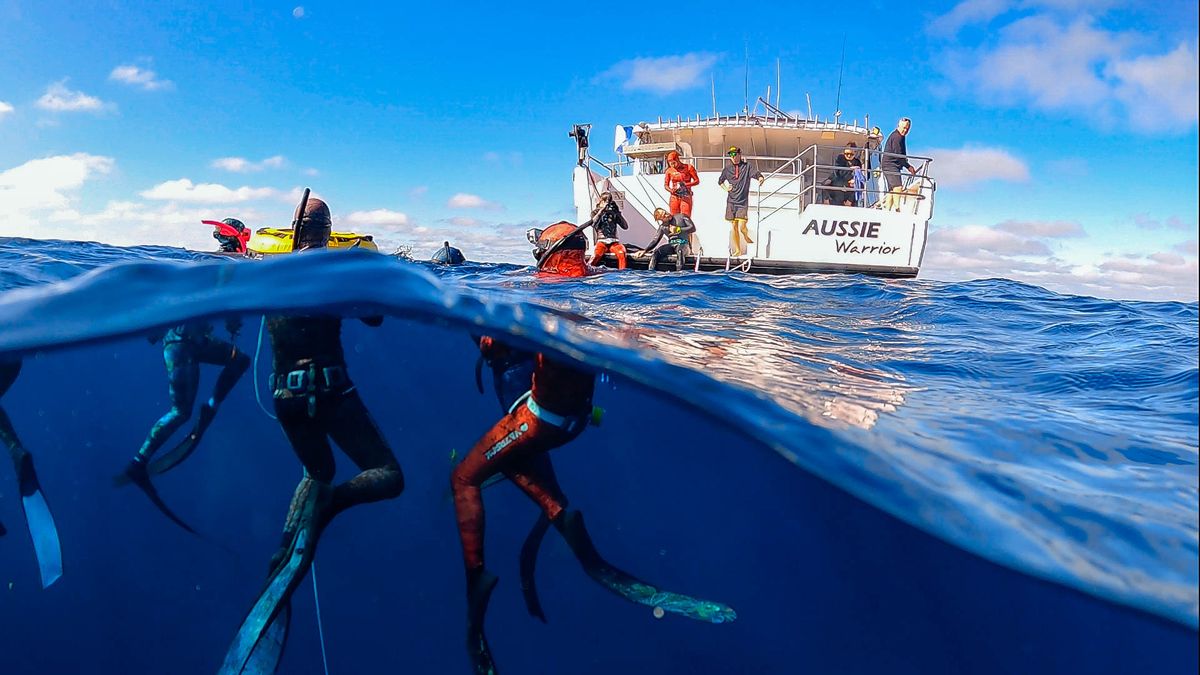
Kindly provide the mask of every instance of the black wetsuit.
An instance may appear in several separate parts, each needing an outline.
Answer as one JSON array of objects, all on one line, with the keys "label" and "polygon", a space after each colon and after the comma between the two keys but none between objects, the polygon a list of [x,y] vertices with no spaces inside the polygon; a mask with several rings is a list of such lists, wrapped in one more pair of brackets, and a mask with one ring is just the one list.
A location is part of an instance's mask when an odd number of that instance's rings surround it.
[{"label": "black wetsuit", "polygon": [[[335,488],[327,519],[352,506],[396,497],[403,491],[404,481],[398,461],[363,403],[347,373],[341,338],[341,318],[319,316],[294,317],[268,317],[267,327],[274,355],[274,373],[271,380],[275,408],[280,424],[309,476],[323,484],[330,484],[334,478],[335,464],[330,439],[334,441],[362,472]],[[363,319],[369,325],[378,325],[383,319]]]},{"label": "black wetsuit", "polygon": [[[659,261],[671,254],[676,255],[676,271],[682,271],[684,266],[686,257],[690,253],[689,240],[689,234],[695,232],[695,226],[691,218],[683,214],[673,214],[660,224],[655,238],[646,246],[646,250],[653,250],[649,264],[649,270],[656,270]],[[660,246],[656,246],[665,237],[668,241]]]},{"label": "black wetsuit", "polygon": [[[211,324],[204,321],[195,321],[172,327],[163,337],[163,354],[168,380],[171,407],[152,427],[138,453],[138,461],[147,461],[175,431],[191,417],[199,386],[200,364],[223,365],[223,369],[214,388],[213,396],[206,404],[201,416],[211,416],[216,406],[223,400],[250,365],[249,357],[241,353],[232,343],[215,338]],[[240,326],[240,321],[227,321],[231,334]]]},{"label": "black wetsuit", "polygon": [[618,237],[617,227],[627,230],[629,226],[627,222],[616,203],[610,201],[599,214],[593,217],[592,221],[595,228],[597,240],[610,239],[615,241]]}]

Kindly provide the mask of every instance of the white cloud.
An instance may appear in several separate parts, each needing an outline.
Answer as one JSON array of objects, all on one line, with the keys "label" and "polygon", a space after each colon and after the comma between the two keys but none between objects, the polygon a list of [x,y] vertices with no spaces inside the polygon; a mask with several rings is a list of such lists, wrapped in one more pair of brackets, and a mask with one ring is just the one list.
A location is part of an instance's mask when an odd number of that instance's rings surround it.
[{"label": "white cloud", "polygon": [[1141,56],[1114,62],[1108,65],[1106,72],[1116,81],[1114,95],[1125,107],[1132,125],[1144,131],[1187,128],[1195,124],[1200,114],[1200,100],[1196,97],[1200,85],[1197,46],[1180,43],[1175,50],[1166,54]]},{"label": "white cloud", "polygon": [[175,85],[169,80],[159,79],[155,71],[141,68],[131,64],[116,66],[109,76],[110,80],[119,82],[140,88],[147,91],[154,91],[170,89]]},{"label": "white cloud", "polygon": [[0,100],[0,118],[2,118],[6,115],[14,111],[14,107],[10,104],[4,101]]},{"label": "white cloud", "polygon": [[456,193],[447,201],[447,206],[453,208],[461,208],[500,210],[502,207],[498,204],[488,201],[477,195],[466,193]]},{"label": "white cloud", "polygon": [[1019,221],[1009,220],[995,225],[996,229],[1022,237],[1045,238],[1074,238],[1087,236],[1081,224],[1070,221]]},{"label": "white cloud", "polygon": [[953,7],[950,12],[931,21],[929,25],[929,32],[935,35],[948,37],[956,33],[965,26],[978,23],[985,23],[1003,13],[1012,6],[1008,0],[966,0]]},{"label": "white cloud", "polygon": [[366,211],[356,211],[349,214],[341,220],[352,225],[377,225],[400,226],[409,224],[409,217],[401,212],[384,209],[377,209]]},{"label": "white cloud", "polygon": [[256,188],[243,186],[236,189],[213,183],[194,184],[190,179],[183,178],[176,180],[163,182],[139,194],[145,199],[164,200],[211,204],[230,204],[259,199],[277,198],[281,196],[280,192],[272,188]]},{"label": "white cloud", "polygon": [[301,19],[305,17],[305,8],[302,6],[296,6],[292,11],[292,16],[297,19]]},{"label": "white cloud", "polygon": [[303,174],[306,176],[313,177],[320,175],[319,169],[309,167],[303,170]]},{"label": "white cloud", "polygon": [[420,198],[427,194],[429,189],[428,186],[417,186],[409,189],[409,195],[414,198]]},{"label": "white cloud", "polygon": [[48,211],[65,211],[71,209],[80,188],[91,178],[111,173],[116,163],[109,157],[77,153],[36,159],[0,172],[0,202],[6,206],[0,213],[0,234],[15,236],[30,236],[29,228],[38,221],[39,214]]},{"label": "white cloud", "polygon": [[1160,220],[1152,217],[1144,213],[1137,213],[1132,217],[1134,225],[1141,229],[1152,230],[1165,229],[1188,230],[1195,230],[1196,226],[1195,221],[1189,223],[1176,215],[1170,216],[1164,220]]},{"label": "white cloud", "polygon": [[1112,256],[1094,264],[1072,264],[1054,255],[1045,240],[1078,236],[1075,223],[1053,222],[1039,223],[1008,221],[994,226],[971,225],[931,231],[922,276],[927,278],[954,280],[1000,277],[1036,284],[1054,291],[1112,298],[1195,301],[1198,295],[1197,264],[1194,241],[1173,246],[1171,250],[1144,255],[1126,255]]},{"label": "white cloud", "polygon": [[708,72],[718,59],[718,55],[700,52],[652,58],[637,58],[619,62],[600,75],[601,79],[620,79],[625,90],[642,90],[660,94],[667,94],[699,86],[705,83],[703,75]]},{"label": "white cloud", "polygon": [[211,167],[237,173],[244,173],[259,172],[269,168],[281,168],[287,163],[283,156],[276,155],[256,162],[240,157],[230,157],[218,158],[211,163]]},{"label": "white cloud", "polygon": [[475,218],[460,216],[455,216],[444,221],[449,224],[460,227],[475,227],[480,225],[482,221]]},{"label": "white cloud", "polygon": [[46,92],[35,102],[38,108],[54,112],[70,112],[83,111],[94,112],[103,110],[112,106],[95,97],[67,88],[65,79],[48,86]]},{"label": "white cloud", "polygon": [[1197,239],[1191,239],[1191,240],[1177,244],[1171,248],[1172,250],[1177,253],[1195,258],[1199,255],[1198,249],[1200,246]]},{"label": "white cloud", "polygon": [[996,180],[1019,182],[1028,181],[1030,177],[1028,167],[1025,162],[1001,148],[979,147],[968,146],[960,149],[932,149],[925,151],[934,161],[932,166],[940,187],[964,187],[987,181]]},{"label": "white cloud", "polygon": [[[1198,117],[1197,90],[1200,80],[1196,42],[1176,44],[1157,52],[1162,39],[1132,30],[1107,30],[1093,16],[1067,12],[1075,2],[1025,2],[1023,8],[1050,7],[1049,11],[1020,16],[990,28],[984,45],[974,49],[951,47],[940,58],[956,91],[973,92],[980,100],[997,105],[1030,107],[1080,118],[1102,126],[1125,124],[1140,132],[1182,132],[1195,127]],[[963,26],[968,14],[981,20],[996,7],[988,2],[967,0],[933,23],[933,33]]]}]

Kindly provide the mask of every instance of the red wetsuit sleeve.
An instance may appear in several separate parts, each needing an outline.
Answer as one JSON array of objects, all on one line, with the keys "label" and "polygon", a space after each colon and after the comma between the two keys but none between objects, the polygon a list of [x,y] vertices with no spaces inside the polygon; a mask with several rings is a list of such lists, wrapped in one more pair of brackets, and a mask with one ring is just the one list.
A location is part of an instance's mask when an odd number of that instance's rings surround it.
[{"label": "red wetsuit sleeve", "polygon": [[692,187],[699,184],[700,181],[696,169],[690,165],[685,165],[684,176],[684,184],[688,187]]}]

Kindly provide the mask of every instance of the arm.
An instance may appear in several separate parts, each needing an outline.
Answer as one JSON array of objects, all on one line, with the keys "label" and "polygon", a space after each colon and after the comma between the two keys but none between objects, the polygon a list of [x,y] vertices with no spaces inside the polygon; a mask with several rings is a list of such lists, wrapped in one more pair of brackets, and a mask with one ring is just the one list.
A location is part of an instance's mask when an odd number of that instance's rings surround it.
[{"label": "arm", "polygon": [[627,230],[629,229],[628,223],[619,209],[615,209],[615,215],[619,228]]},{"label": "arm", "polygon": [[688,165],[685,174],[685,179],[684,183],[688,188],[698,185],[700,181],[698,174],[694,166]]},{"label": "arm", "polygon": [[685,235],[690,234],[696,231],[696,227],[693,220],[687,216],[683,216],[679,219],[684,223],[679,229],[679,234],[683,234]]},{"label": "arm", "polygon": [[643,249],[641,253],[643,255],[648,252],[653,250],[658,244],[664,236],[664,227],[660,225],[654,239],[647,245]]},{"label": "arm", "polygon": [[669,167],[664,173],[664,187],[669,193],[672,189],[672,185],[671,187],[672,179],[672,171]]}]

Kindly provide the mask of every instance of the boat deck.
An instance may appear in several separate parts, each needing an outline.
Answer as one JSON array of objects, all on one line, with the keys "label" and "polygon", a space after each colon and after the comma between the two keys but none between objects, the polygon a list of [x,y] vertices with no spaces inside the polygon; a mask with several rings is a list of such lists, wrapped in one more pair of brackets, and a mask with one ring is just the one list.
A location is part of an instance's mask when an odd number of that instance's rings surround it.
[{"label": "boat deck", "polygon": [[[885,278],[916,278],[919,268],[794,261],[781,261],[762,258],[723,258],[699,257],[697,267],[697,256],[687,256],[684,271],[717,272],[735,271],[777,275],[808,274],[862,274]],[[627,257],[627,269],[648,270],[649,257],[639,258],[630,253]],[[669,255],[662,260],[657,271],[675,271],[676,256]],[[609,252],[600,262],[601,266],[616,269],[617,261],[615,256]]]}]

